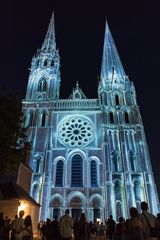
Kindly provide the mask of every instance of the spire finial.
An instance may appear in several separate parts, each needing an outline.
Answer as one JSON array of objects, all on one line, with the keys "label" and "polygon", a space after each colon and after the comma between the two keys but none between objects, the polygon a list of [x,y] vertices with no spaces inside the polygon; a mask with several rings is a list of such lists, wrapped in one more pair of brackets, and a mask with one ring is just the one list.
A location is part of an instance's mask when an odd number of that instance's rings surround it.
[{"label": "spire finial", "polygon": [[79,84],[77,80],[76,83],[76,88],[79,88]]},{"label": "spire finial", "polygon": [[46,51],[50,51],[56,48],[55,33],[54,18],[54,13],[53,11],[51,18],[48,28],[44,42],[42,46],[42,49]]}]

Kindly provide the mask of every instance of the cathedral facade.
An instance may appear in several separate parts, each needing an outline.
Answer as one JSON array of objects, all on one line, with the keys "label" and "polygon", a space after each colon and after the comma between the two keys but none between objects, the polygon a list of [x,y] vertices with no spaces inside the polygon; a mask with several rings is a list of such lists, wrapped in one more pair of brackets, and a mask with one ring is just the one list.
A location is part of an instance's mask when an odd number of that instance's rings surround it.
[{"label": "cathedral facade", "polygon": [[136,93],[133,82],[130,81],[125,73],[109,28],[107,22],[106,24],[100,80],[98,90],[98,97],[95,99],[88,99],[82,91],[78,83],[74,87],[73,91],[67,99],[60,99],[60,58],[56,45],[54,25],[54,16],[52,16],[44,42],[32,60],[27,90],[26,97],[23,101],[24,127],[27,128],[27,139],[32,145],[29,161],[30,166],[33,171],[31,190],[31,195],[37,202],[41,204],[40,219],[53,218],[56,214],[59,218],[63,213],[67,207],[70,211],[70,215],[75,219],[81,212],[85,212],[88,220],[101,219],[102,221],[112,214],[114,219],[118,220],[119,215],[125,218],[129,217],[129,208],[134,206],[140,209],[140,201],[147,201],[151,212],[157,214],[159,202],[153,174],[143,125],[138,105],[136,99]]}]

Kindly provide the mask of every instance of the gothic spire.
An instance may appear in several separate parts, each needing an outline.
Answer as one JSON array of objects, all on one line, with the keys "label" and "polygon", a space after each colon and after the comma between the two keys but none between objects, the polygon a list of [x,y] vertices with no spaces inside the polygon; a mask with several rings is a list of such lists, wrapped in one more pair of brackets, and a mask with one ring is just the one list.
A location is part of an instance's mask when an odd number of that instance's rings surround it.
[{"label": "gothic spire", "polygon": [[118,53],[113,39],[107,22],[106,20],[105,34],[104,41],[103,53],[101,71],[101,84],[104,88],[108,83],[112,84],[113,83],[117,83],[124,84],[126,80],[126,75],[124,70],[120,59]]},{"label": "gothic spire", "polygon": [[49,52],[56,49],[55,33],[54,18],[54,13],[52,13],[52,15],[49,25],[46,35],[44,42],[41,49],[45,52]]}]

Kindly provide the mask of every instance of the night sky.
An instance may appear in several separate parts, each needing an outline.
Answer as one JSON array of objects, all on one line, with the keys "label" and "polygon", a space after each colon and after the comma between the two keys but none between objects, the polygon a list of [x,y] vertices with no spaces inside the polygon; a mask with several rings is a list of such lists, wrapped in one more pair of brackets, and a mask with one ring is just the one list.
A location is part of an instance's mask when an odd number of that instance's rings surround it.
[{"label": "night sky", "polygon": [[0,28],[1,32],[0,43],[0,80],[1,92],[12,93],[18,91],[24,99],[27,86],[30,65],[32,57],[36,52],[37,48],[40,48],[45,36],[53,9],[55,14],[56,35],[57,47],[59,48],[61,60],[61,98],[65,98],[69,96],[77,80],[85,95],[89,98],[97,98],[97,77],[100,73],[103,44],[105,21],[106,16],[126,73],[134,84],[136,89],[138,102],[140,109],[150,152],[153,169],[157,186],[160,194],[159,178],[160,170],[160,156],[159,152],[160,146],[160,116],[159,112],[160,78],[160,17],[158,1],[145,1],[141,0],[127,1],[120,0],[100,1],[77,1],[61,0],[53,1],[45,0],[41,1],[35,0],[7,0],[0,5]]}]

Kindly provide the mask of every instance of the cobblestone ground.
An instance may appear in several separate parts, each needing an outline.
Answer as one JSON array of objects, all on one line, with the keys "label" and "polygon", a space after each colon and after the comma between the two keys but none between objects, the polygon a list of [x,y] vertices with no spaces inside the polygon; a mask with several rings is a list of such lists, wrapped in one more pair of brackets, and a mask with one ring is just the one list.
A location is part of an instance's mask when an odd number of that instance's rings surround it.
[{"label": "cobblestone ground", "polygon": [[[93,236],[89,239],[92,240],[106,240],[109,238],[103,237],[95,237]],[[41,240],[41,237],[37,235],[34,235],[34,240]],[[73,240],[74,240],[74,235],[72,239]],[[51,238],[51,240],[52,240],[52,239]]]}]

